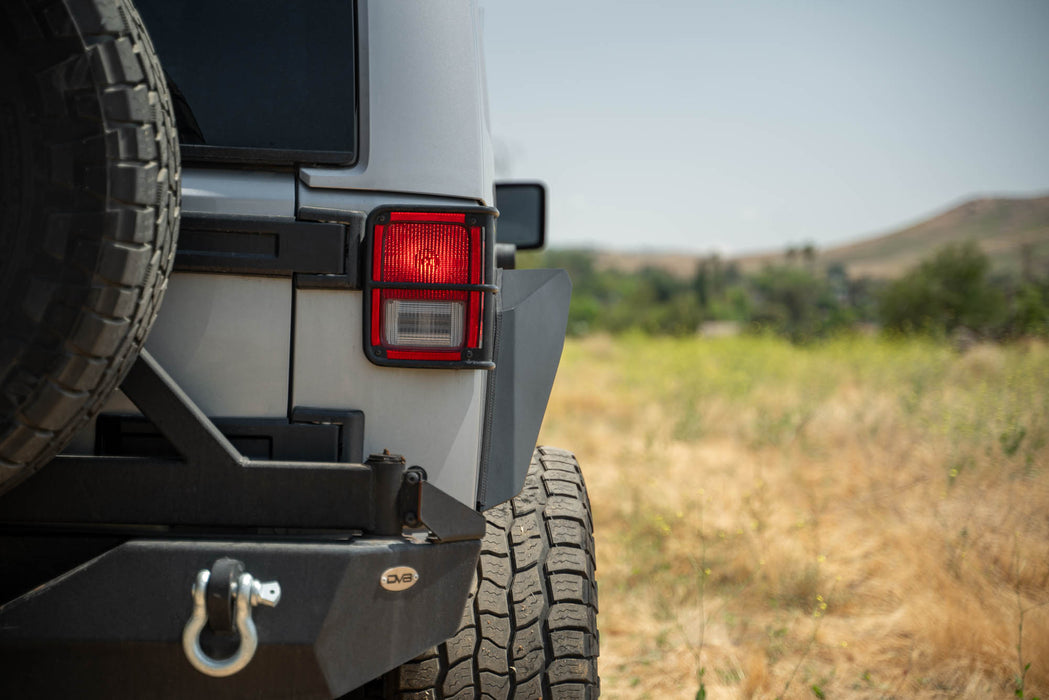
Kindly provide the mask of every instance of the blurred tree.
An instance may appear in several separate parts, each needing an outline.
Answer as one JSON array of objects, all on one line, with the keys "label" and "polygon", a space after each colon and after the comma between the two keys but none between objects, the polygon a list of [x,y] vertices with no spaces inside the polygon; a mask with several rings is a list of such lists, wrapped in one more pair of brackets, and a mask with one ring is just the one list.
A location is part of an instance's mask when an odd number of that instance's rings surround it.
[{"label": "blurred tree", "polygon": [[1049,284],[1044,281],[1042,283],[1028,282],[1022,285],[1013,299],[1009,326],[1013,335],[1041,336],[1049,336]]},{"label": "blurred tree", "polygon": [[901,332],[924,332],[944,335],[962,326],[985,334],[1006,321],[1005,299],[1001,290],[992,285],[988,277],[990,261],[974,242],[959,245],[949,245],[941,249],[931,258],[921,263],[884,289],[878,302],[878,314],[883,325],[888,329]]},{"label": "blurred tree", "polygon": [[810,269],[814,269],[816,261],[817,251],[815,244],[811,242],[806,242],[801,249],[801,253],[803,261]]},{"label": "blurred tree", "polygon": [[846,267],[834,263],[819,273],[815,272],[814,251],[796,250],[794,263],[767,267],[756,275],[743,276],[734,263],[726,263],[715,255],[699,260],[692,277],[679,277],[661,268],[649,267],[633,272],[598,268],[596,253],[588,250],[555,250],[518,255],[520,268],[557,267],[566,269],[574,282],[568,329],[573,336],[602,331],[617,333],[638,330],[652,334],[693,334],[704,320],[735,320],[803,342],[848,328],[860,321],[880,320],[885,327],[897,331],[945,335],[963,326],[989,337],[1003,338],[1027,335],[1049,335],[1049,279],[1032,274],[1026,282],[1015,275],[991,274],[989,259],[973,244],[946,247],[893,282],[849,278]]},{"label": "blurred tree", "polygon": [[753,288],[756,299],[751,321],[757,326],[786,336],[797,343],[823,336],[848,324],[852,319],[839,302],[827,278],[815,275],[808,269],[791,265],[767,267],[752,279]]},{"label": "blurred tree", "polygon": [[652,267],[645,267],[639,272],[641,284],[645,288],[643,293],[647,296],[649,301],[659,304],[667,303],[678,293],[687,289],[688,284],[665,270]]}]

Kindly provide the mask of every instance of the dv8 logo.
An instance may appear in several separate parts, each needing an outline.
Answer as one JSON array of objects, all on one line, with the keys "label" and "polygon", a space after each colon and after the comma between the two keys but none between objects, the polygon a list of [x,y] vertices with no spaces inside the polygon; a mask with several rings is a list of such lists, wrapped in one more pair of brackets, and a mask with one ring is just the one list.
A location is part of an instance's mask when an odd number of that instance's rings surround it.
[{"label": "dv8 logo", "polygon": [[380,575],[380,583],[383,588],[390,591],[403,591],[413,586],[419,579],[419,573],[414,569],[407,566],[400,566],[387,569]]}]

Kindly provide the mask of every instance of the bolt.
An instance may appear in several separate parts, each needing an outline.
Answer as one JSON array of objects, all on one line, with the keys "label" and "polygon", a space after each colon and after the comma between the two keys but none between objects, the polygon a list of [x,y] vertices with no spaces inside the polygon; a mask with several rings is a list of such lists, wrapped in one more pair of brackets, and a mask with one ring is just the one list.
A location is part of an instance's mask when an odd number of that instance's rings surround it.
[{"label": "bolt", "polygon": [[403,520],[405,524],[410,527],[413,527],[419,524],[419,520],[415,512],[408,512],[404,514]]},{"label": "bolt", "polygon": [[274,607],[279,603],[281,596],[281,589],[280,585],[277,581],[261,582],[255,579],[252,584],[251,600],[250,601],[252,606],[263,605],[270,607]]}]

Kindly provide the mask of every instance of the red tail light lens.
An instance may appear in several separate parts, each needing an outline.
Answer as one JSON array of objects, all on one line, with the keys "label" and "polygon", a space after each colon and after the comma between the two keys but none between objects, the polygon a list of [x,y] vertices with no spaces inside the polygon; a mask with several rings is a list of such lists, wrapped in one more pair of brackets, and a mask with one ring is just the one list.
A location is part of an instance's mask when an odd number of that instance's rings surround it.
[{"label": "red tail light lens", "polygon": [[370,316],[367,333],[373,359],[389,362],[459,362],[471,360],[483,344],[486,258],[485,229],[480,218],[457,212],[423,212],[393,211],[377,217],[372,230],[370,272],[367,288]]}]

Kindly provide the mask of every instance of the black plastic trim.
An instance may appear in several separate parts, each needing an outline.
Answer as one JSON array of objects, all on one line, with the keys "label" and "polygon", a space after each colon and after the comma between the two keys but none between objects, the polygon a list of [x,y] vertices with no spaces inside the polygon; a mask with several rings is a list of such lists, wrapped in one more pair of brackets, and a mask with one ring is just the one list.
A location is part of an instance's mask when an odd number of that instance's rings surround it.
[{"label": "black plastic trim", "polygon": [[356,268],[356,246],[347,244],[347,226],[338,223],[297,221],[272,218],[185,214],[181,217],[180,236],[174,267],[175,271],[288,276],[299,273],[344,275],[348,264]]},{"label": "black plastic trim", "polygon": [[328,165],[353,166],[357,160],[356,152],[350,151],[321,151],[221,146],[214,146],[203,144],[188,144],[184,143],[179,145],[182,164],[292,165],[299,166]]},{"label": "black plastic trim", "polygon": [[[359,259],[364,232],[365,216],[363,212],[349,212],[306,207],[298,207],[298,220],[344,224],[347,229],[345,245],[345,260],[342,274],[319,274],[299,273],[294,276],[295,289],[344,290],[357,290],[361,288]],[[296,197],[300,191],[296,187]]]},{"label": "black plastic trim", "polygon": [[[259,418],[219,417],[210,419],[241,454],[251,459],[321,462],[363,462],[363,427],[357,444],[344,444],[342,425],[334,420],[324,421],[296,420],[294,413],[292,423],[282,418]],[[99,416],[96,425],[96,455],[177,459],[180,455],[176,449],[150,421],[139,415],[105,414]],[[362,427],[364,416],[361,411],[343,412],[336,420],[348,422],[352,420],[345,413],[356,414]],[[357,459],[341,459],[355,454]]]},{"label": "black plastic trim", "polygon": [[364,459],[364,445],[365,415],[363,411],[304,407],[293,407],[291,414],[291,422],[298,424],[315,424],[323,426],[337,426],[340,434],[339,443],[339,452],[335,461],[354,463],[362,463]]},{"label": "black plastic trim", "polygon": [[[366,356],[372,363],[381,366],[439,369],[462,369],[491,370],[496,366],[492,360],[494,348],[495,302],[498,287],[491,283],[495,278],[495,255],[494,234],[495,222],[498,212],[490,207],[428,206],[401,206],[391,205],[376,208],[370,213],[365,227],[364,250],[360,263],[364,291],[362,339]],[[375,227],[386,223],[390,212],[447,213],[460,213],[466,216],[465,227],[480,227],[484,247],[483,284],[451,285],[408,283],[388,283],[372,281],[370,268],[374,252]],[[416,360],[392,359],[386,356],[384,348],[371,345],[371,294],[373,290],[386,288],[476,291],[483,292],[482,327],[481,348],[462,349],[459,360]]]}]

